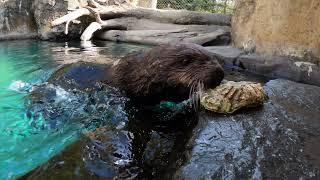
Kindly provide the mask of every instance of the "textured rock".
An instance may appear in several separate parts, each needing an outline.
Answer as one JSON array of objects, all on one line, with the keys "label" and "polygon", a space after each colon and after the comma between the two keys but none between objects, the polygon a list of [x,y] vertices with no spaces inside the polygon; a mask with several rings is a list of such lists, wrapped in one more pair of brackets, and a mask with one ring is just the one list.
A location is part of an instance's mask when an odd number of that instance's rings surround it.
[{"label": "textured rock", "polygon": [[277,79],[268,82],[264,87],[268,95],[269,99],[261,109],[257,109],[253,111],[243,111],[234,115],[200,114],[200,119],[193,136],[189,142],[186,153],[187,161],[176,173],[176,178],[185,179],[300,179],[320,179],[320,156],[318,152],[319,147],[320,135],[319,131],[320,125],[319,117],[320,113],[320,87],[302,84],[286,80]]},{"label": "textured rock", "polygon": [[65,26],[63,25],[57,26],[52,28],[50,24],[52,20],[53,20],[68,13],[68,9],[76,9],[79,5],[78,1],[74,0],[8,0],[0,3],[0,40],[7,39],[16,39],[33,38],[38,37],[45,40],[51,39],[58,40],[62,40],[75,38],[80,37],[81,33],[88,24],[86,18],[80,18],[82,23],[76,25],[70,22],[69,30],[69,34],[67,35],[64,34]]},{"label": "textured rock", "polygon": [[244,70],[247,72],[263,76],[267,78],[283,78],[298,82],[301,82],[314,85],[320,86],[320,69],[319,65],[312,63],[308,62],[304,62],[305,60],[300,58],[284,56],[275,56],[256,54],[258,53],[247,54],[243,51],[239,49],[229,46],[208,46],[204,47],[213,54],[218,60],[220,64],[224,67],[226,71],[235,70]]},{"label": "textured rock", "polygon": [[18,39],[31,38],[36,37],[37,31],[36,23],[35,22],[33,18],[33,13],[31,9],[32,0],[7,0],[9,1],[0,2],[0,40],[11,39]]},{"label": "textured rock", "polygon": [[[75,142],[68,146],[59,154],[50,159],[49,161],[41,165],[22,177],[22,179],[45,179],[49,178],[68,179],[153,179],[159,177],[164,177],[169,178],[176,168],[177,160],[187,141],[196,121],[194,113],[183,111],[174,111],[162,110],[159,112],[153,109],[137,111],[135,110],[128,115],[131,119],[126,123],[115,126],[107,125],[91,131],[82,136]],[[89,113],[93,123],[99,123],[100,119]],[[110,102],[108,109],[113,107],[114,103]],[[110,115],[105,119],[112,118],[114,116]],[[122,117],[114,117],[114,119],[118,119]]]},{"label": "textured rock", "polygon": [[263,104],[266,99],[266,96],[261,84],[252,82],[242,81],[240,82],[228,81],[220,85],[214,89],[210,89],[203,94],[200,101],[202,106],[206,109],[214,112],[227,114],[232,113],[242,108],[249,107],[254,107]]},{"label": "textured rock", "polygon": [[48,82],[54,84],[54,85],[58,85],[66,90],[72,90],[76,89],[86,91],[91,91],[99,89],[99,86],[95,85],[101,82],[104,82],[108,80],[108,75],[107,77],[109,65],[90,63],[75,63],[73,64],[68,64],[64,66],[63,66],[52,74],[48,80]]},{"label": "textured rock", "polygon": [[278,54],[276,55],[294,56],[304,58],[304,60],[315,63],[319,63],[320,53],[320,6],[318,1],[293,0],[237,0],[235,10],[233,17],[232,24],[233,31],[232,34],[236,47],[243,48],[247,51],[255,51],[259,53],[265,53],[269,55]]},{"label": "textured rock", "polygon": [[320,68],[318,65],[308,62],[304,62],[300,59],[281,56],[263,56],[255,54],[250,54],[248,55],[241,55],[237,60],[236,65],[246,70],[247,71],[262,75],[271,78],[283,78],[291,80],[298,82],[301,82],[320,86]]},{"label": "textured rock", "polygon": [[220,64],[223,65],[224,65],[229,67],[235,65],[236,61],[236,60],[240,55],[244,53],[243,51],[237,48],[231,47],[233,46],[206,46],[205,48],[215,55],[218,59]]},{"label": "textured rock", "polygon": [[68,13],[68,10],[77,8],[79,6],[79,2],[76,0],[34,0],[33,4],[34,16],[35,21],[37,24],[39,37],[44,40],[51,39],[59,40],[75,38],[79,38],[81,34],[88,24],[84,18],[80,18],[81,24],[70,23],[68,36],[64,34],[65,29],[65,25],[61,25],[53,27],[51,27],[51,21]]},{"label": "textured rock", "polygon": [[121,179],[126,178],[126,175],[134,174],[136,170],[135,168],[124,168],[132,162],[133,155],[131,150],[132,142],[132,135],[130,132],[123,130],[113,130],[109,128],[101,128],[82,137],[82,141],[78,141],[69,146],[58,155],[51,159],[49,163],[39,167],[33,172],[31,172],[23,177],[23,179],[45,179],[49,178],[68,179],[117,179]]}]

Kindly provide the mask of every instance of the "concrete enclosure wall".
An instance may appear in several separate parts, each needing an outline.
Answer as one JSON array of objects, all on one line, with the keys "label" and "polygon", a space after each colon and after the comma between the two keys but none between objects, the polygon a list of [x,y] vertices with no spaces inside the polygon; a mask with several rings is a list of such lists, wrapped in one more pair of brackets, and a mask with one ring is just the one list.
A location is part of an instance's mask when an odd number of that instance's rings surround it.
[{"label": "concrete enclosure wall", "polygon": [[232,32],[234,44],[237,47],[242,48],[248,51],[254,51],[265,54],[274,55],[282,55],[300,57],[307,61],[319,64],[320,52],[320,0],[236,0],[235,11],[232,22]]}]

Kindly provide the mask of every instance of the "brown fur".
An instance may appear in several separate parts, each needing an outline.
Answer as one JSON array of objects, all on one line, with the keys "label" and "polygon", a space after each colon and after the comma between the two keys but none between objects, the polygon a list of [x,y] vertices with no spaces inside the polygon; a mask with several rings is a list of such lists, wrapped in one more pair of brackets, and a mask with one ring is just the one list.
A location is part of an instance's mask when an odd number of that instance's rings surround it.
[{"label": "brown fur", "polygon": [[220,84],[224,76],[223,69],[215,58],[201,46],[194,44],[184,43],[182,44],[168,45],[168,44],[155,47],[148,51],[144,51],[129,55],[121,59],[118,64],[114,68],[114,78],[117,87],[125,93],[129,97],[149,102],[165,100],[181,101],[187,99],[192,88],[198,84],[203,84],[205,88],[214,87]]}]

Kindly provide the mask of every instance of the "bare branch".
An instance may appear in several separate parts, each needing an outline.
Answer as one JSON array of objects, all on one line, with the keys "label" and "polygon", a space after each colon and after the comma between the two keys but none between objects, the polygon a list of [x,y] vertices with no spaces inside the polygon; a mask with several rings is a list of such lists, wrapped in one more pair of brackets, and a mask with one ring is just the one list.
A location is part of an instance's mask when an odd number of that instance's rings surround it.
[{"label": "bare branch", "polygon": [[68,32],[68,28],[71,21],[70,20],[66,22],[65,33],[67,36]]},{"label": "bare branch", "polygon": [[92,22],[85,30],[82,34],[80,38],[83,41],[89,41],[92,37],[94,33],[95,32],[100,29],[102,28],[101,24],[100,24],[96,22]]},{"label": "bare branch", "polygon": [[90,11],[86,8],[82,8],[78,9],[63,16],[51,22],[51,26],[54,26],[62,24],[68,22],[66,21],[71,21],[76,19],[82,16],[86,15],[90,15]]}]

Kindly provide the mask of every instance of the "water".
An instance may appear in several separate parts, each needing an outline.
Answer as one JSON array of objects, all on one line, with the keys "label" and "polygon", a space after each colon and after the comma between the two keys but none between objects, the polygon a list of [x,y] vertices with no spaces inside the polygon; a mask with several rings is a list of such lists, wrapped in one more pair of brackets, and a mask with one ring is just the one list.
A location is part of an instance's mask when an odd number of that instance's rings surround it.
[{"label": "water", "polygon": [[[194,134],[193,129],[202,115],[194,112],[190,106],[186,106],[189,101],[179,104],[163,102],[155,106],[140,106],[121,96],[116,89],[100,83],[93,83],[93,91],[66,90],[59,86],[47,82],[48,77],[64,64],[81,61],[100,63],[111,63],[120,57],[137,50],[149,47],[130,44],[122,44],[107,42],[94,42],[94,44],[81,44],[76,42],[60,43],[29,41],[0,42],[0,143],[0,179],[13,179],[21,177],[27,179],[109,179],[113,178],[126,179],[151,179],[161,177],[165,179],[171,179],[187,158],[185,153],[189,148],[188,143]],[[220,124],[208,130],[209,135],[215,129],[221,128],[228,138],[220,141],[207,137],[213,141],[210,145],[218,145],[229,150],[231,146],[225,146],[228,141],[237,149],[240,145],[237,141],[242,141],[243,127],[232,121],[232,123]],[[260,77],[231,70],[226,72],[225,80],[249,80],[263,83],[267,80]],[[207,163],[208,159],[202,161],[212,169],[212,162]],[[217,157],[225,152],[209,154],[213,157]],[[235,128],[238,133],[230,133],[231,126]],[[203,151],[213,150],[207,147]],[[90,72],[97,72],[98,68]],[[228,166],[226,170],[233,170]],[[201,137],[206,138],[205,134]]]},{"label": "water", "polygon": [[[96,113],[97,117],[102,112],[94,111],[93,114],[88,113],[79,115],[81,104],[89,99],[84,93],[77,96],[71,96],[66,92],[58,87],[52,87],[56,91],[57,97],[62,101],[59,105],[60,110],[64,112],[73,112],[78,115],[77,118],[83,118],[82,121],[67,122],[62,120],[62,118],[68,119],[76,118],[70,114],[62,116],[57,115],[56,121],[48,123],[46,117],[42,115],[44,111],[58,111],[55,106],[58,102],[52,105],[48,103],[41,106],[35,105],[28,109],[28,92],[38,85],[46,81],[50,74],[60,66],[66,63],[75,62],[80,60],[85,61],[105,62],[111,61],[130,52],[140,49],[145,47],[135,45],[100,42],[96,42],[94,47],[77,43],[58,43],[31,41],[12,41],[8,42],[0,42],[0,140],[1,144],[0,151],[0,179],[12,179],[24,174],[46,161],[59,152],[65,147],[76,140],[83,131],[91,128],[91,121],[85,121],[84,119]],[[120,102],[118,109],[111,110],[116,113],[122,111]],[[107,96],[108,93],[94,95],[99,97]],[[95,126],[99,126],[99,123],[108,121],[96,121]],[[66,106],[72,102],[73,106]],[[112,117],[103,116],[107,119]]]}]

